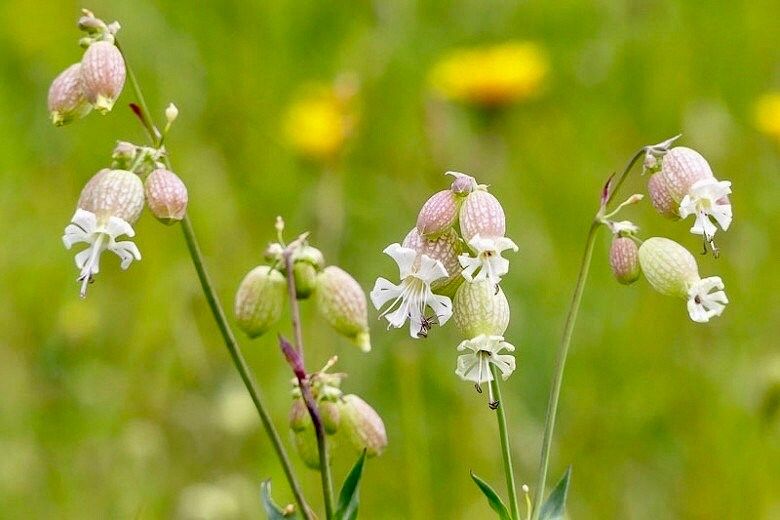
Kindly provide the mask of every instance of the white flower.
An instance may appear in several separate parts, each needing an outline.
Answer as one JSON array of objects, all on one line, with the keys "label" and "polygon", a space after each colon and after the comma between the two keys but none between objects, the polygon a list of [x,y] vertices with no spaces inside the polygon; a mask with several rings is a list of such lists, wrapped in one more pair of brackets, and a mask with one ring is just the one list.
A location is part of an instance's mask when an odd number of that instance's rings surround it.
[{"label": "white flower", "polygon": [[[516,360],[512,354],[499,354],[503,351],[514,352],[515,347],[504,341],[504,336],[490,335],[480,335],[472,339],[461,342],[457,348],[458,352],[471,351],[458,357],[455,372],[462,380],[474,382],[477,390],[481,392],[481,384],[493,381],[493,376],[490,365],[495,366],[501,374],[502,379],[506,380],[516,368]],[[491,387],[489,391],[491,406],[494,401]]]},{"label": "white flower", "polygon": [[704,235],[705,239],[711,240],[717,230],[710,217],[715,220],[724,231],[728,229],[732,220],[732,209],[727,197],[731,192],[731,183],[727,181],[718,181],[713,178],[700,180],[693,184],[680,203],[679,214],[682,219],[695,214],[695,222],[690,231],[695,234]]},{"label": "white flower", "polygon": [[65,246],[68,250],[76,243],[83,242],[90,244],[88,248],[76,254],[75,263],[81,271],[78,281],[82,282],[81,291],[81,296],[85,298],[88,283],[90,283],[99,271],[99,259],[103,251],[107,249],[120,256],[122,269],[127,269],[133,259],[140,260],[141,255],[136,245],[129,241],[116,242],[116,238],[122,235],[133,237],[135,233],[131,225],[127,222],[117,217],[110,217],[106,220],[98,220],[95,214],[79,208],[75,213],[70,224],[66,227],[62,239]]},{"label": "white flower", "polygon": [[690,317],[693,321],[701,323],[708,322],[712,317],[721,315],[726,305],[729,301],[724,291],[724,285],[720,277],[710,277],[698,280],[691,284],[688,290],[688,301],[687,305]]},{"label": "white flower", "polygon": [[[509,261],[501,257],[501,253],[507,249],[518,250],[517,245],[510,239],[506,237],[484,238],[477,234],[467,243],[476,253],[475,257],[465,254],[459,256],[459,262],[464,269],[462,275],[469,281],[477,281],[487,279],[497,285],[503,276],[508,272]],[[480,273],[474,275],[478,268]]]},{"label": "white flower", "polygon": [[414,338],[420,337],[420,332],[424,330],[430,320],[424,314],[426,307],[430,307],[436,315],[438,325],[442,325],[452,316],[452,303],[448,297],[433,294],[431,284],[439,279],[447,277],[448,273],[441,262],[426,255],[420,255],[414,250],[395,243],[387,247],[384,252],[395,260],[399,267],[401,281],[398,286],[383,278],[379,278],[370,294],[371,301],[378,310],[391,299],[391,304],[379,315],[386,318],[390,326],[400,328],[409,318],[410,322],[410,335]]},{"label": "white flower", "polygon": [[631,235],[636,234],[639,230],[638,226],[631,222],[627,220],[622,220],[624,221],[612,222],[609,223],[612,232],[616,235]]}]

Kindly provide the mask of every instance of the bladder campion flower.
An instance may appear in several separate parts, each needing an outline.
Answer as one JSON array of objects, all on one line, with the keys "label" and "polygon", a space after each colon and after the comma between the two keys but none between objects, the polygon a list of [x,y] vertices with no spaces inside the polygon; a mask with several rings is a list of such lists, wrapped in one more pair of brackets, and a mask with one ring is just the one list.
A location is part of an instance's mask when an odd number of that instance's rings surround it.
[{"label": "bladder campion flower", "polygon": [[[515,347],[505,341],[503,336],[497,335],[480,335],[472,339],[465,340],[458,345],[457,350],[466,353],[458,356],[456,366],[456,374],[465,381],[473,382],[480,392],[482,385],[494,380],[490,365],[495,366],[501,374],[502,379],[506,380],[514,371],[516,367],[516,360],[512,354],[502,354],[503,351],[514,352]],[[490,388],[489,397],[490,403],[494,403],[495,401]]]},{"label": "bladder campion flower", "polygon": [[679,215],[684,218],[694,214],[695,222],[690,231],[695,234],[703,235],[708,241],[716,234],[717,228],[710,219],[715,220],[724,231],[729,228],[732,218],[732,208],[727,196],[731,193],[731,183],[727,181],[718,181],[713,178],[699,181],[693,184],[680,203]]},{"label": "bladder campion flower", "polygon": [[518,247],[512,240],[506,237],[481,237],[478,233],[468,242],[469,246],[476,256],[472,257],[468,254],[459,255],[460,264],[464,268],[462,274],[469,281],[477,281],[485,279],[496,285],[501,281],[501,277],[509,272],[509,261],[501,256],[502,252],[510,249],[516,252]]},{"label": "bladder campion flower", "polygon": [[384,278],[378,278],[370,295],[372,303],[378,310],[387,303],[391,302],[381,314],[388,322],[390,327],[400,328],[408,319],[410,323],[410,335],[414,338],[420,337],[420,332],[424,326],[425,311],[428,306],[433,310],[439,324],[443,325],[452,315],[452,303],[449,297],[434,294],[430,286],[435,282],[449,275],[441,262],[423,254],[418,254],[414,249],[406,248],[395,242],[383,251],[397,262],[400,273],[400,284],[396,285]]},{"label": "bladder campion flower", "polygon": [[457,50],[445,56],[434,67],[431,73],[430,80],[435,91],[445,99],[486,107],[497,107],[528,99],[538,94],[546,77],[549,67],[547,58],[541,47],[533,42],[508,42],[502,44]]}]

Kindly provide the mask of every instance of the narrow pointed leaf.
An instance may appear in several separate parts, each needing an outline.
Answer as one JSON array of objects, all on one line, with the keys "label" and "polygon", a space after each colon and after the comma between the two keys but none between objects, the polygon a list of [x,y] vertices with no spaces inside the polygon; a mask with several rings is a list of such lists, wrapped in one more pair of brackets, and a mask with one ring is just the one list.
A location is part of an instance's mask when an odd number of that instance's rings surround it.
[{"label": "narrow pointed leaf", "polygon": [[571,465],[566,471],[562,478],[553,490],[548,498],[542,507],[540,515],[540,520],[564,520],[566,501],[571,474]]},{"label": "narrow pointed leaf", "polygon": [[508,509],[499,496],[488,483],[483,480],[474,473],[470,472],[471,477],[482,492],[485,495],[492,510],[496,512],[500,520],[512,520]]},{"label": "narrow pointed leaf", "polygon": [[296,512],[286,515],[278,505],[276,505],[271,497],[271,485],[270,480],[263,481],[261,485],[261,497],[264,509],[267,515],[268,520],[283,520],[298,519],[299,517]]},{"label": "narrow pointed leaf", "polygon": [[337,509],[335,516],[335,520],[353,520],[357,518],[358,507],[359,503],[359,485],[366,456],[366,451],[364,450],[346,478],[340,491]]}]

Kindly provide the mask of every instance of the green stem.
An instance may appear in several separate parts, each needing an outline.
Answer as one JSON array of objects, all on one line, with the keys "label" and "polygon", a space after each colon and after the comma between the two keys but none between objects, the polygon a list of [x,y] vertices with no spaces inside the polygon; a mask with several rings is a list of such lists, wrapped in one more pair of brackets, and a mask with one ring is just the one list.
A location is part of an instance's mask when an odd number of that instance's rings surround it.
[{"label": "green stem", "polygon": [[[242,354],[208,274],[190,219],[186,214],[180,224],[192,262],[195,268],[204,294],[216,323],[235,366],[256,408],[262,423],[277,455],[301,513],[306,520],[312,520],[311,513],[303,495],[302,489],[296,477],[291,463],[277,431],[263,402],[260,391]],[[155,126],[141,89],[133,70],[126,61],[126,68],[130,83],[142,112],[146,131],[153,146],[159,146],[161,137]],[[168,155],[163,158],[167,168],[172,169]],[[121,50],[117,41],[117,47]]]},{"label": "green stem", "polygon": [[600,218],[605,214],[607,206],[614,198],[631,170],[638,160],[645,155],[648,147],[643,147],[633,155],[615,182],[609,187],[609,191],[603,201],[598,213],[590,225],[576,285],[565,323],[563,335],[557,354],[555,368],[545,421],[545,427],[536,488],[533,502],[534,512],[532,518],[538,520],[544,499],[551,447],[566,360],[568,353],[591,262],[597,231],[601,225]]},{"label": "green stem", "polygon": [[514,475],[506,421],[504,403],[502,400],[499,382],[499,375],[493,365],[491,365],[491,372],[494,378],[490,383],[494,397],[498,405],[496,409],[502,453],[507,489],[509,495],[511,514],[513,520],[519,520],[520,516],[519,505]]}]

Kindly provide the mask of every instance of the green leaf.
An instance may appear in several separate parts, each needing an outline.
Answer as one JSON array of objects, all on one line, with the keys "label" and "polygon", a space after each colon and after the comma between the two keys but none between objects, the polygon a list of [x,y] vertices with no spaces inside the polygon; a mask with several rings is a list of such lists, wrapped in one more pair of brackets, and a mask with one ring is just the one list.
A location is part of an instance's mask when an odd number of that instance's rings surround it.
[{"label": "green leaf", "polygon": [[540,520],[563,520],[565,511],[566,501],[571,474],[571,466],[569,466],[562,478],[553,490],[548,498],[542,507],[540,515]]},{"label": "green leaf", "polygon": [[471,477],[486,497],[491,508],[497,513],[500,520],[511,520],[511,516],[507,508],[499,496],[492,487],[474,473],[470,472]]},{"label": "green leaf", "polygon": [[290,514],[286,515],[278,505],[276,505],[271,497],[271,485],[270,480],[263,481],[261,485],[261,497],[263,505],[269,520],[280,520],[297,519],[299,518],[298,514],[294,512]]},{"label": "green leaf", "polygon": [[335,516],[335,520],[354,520],[357,516],[359,501],[359,485],[366,456],[366,452],[364,449],[359,458],[345,479],[340,492],[337,509]]}]

